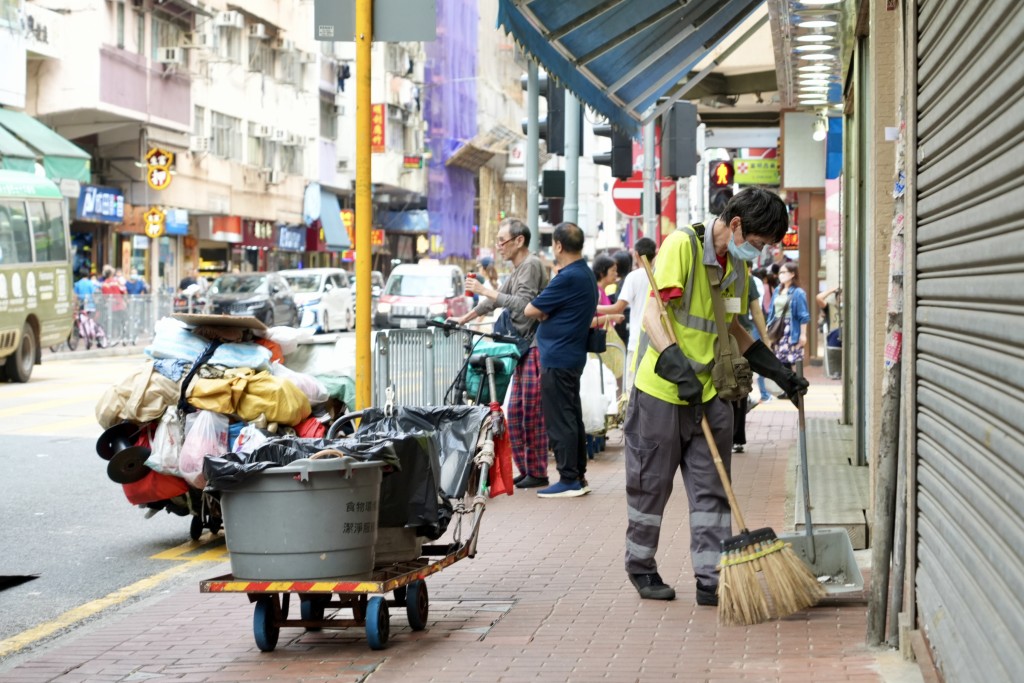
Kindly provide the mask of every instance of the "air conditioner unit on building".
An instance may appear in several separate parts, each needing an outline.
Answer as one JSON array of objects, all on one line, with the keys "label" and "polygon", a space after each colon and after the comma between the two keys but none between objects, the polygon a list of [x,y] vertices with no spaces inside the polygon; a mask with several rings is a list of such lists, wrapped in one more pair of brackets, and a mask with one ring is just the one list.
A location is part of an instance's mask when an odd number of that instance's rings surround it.
[{"label": "air conditioner unit on building", "polygon": [[210,146],[210,138],[205,136],[190,136],[189,149],[195,152],[209,152]]},{"label": "air conditioner unit on building", "polygon": [[181,48],[177,47],[159,47],[157,53],[157,62],[165,64],[180,64],[183,60],[183,52]]},{"label": "air conditioner unit on building", "polygon": [[294,40],[282,37],[277,37],[273,43],[273,49],[280,51],[293,51],[295,48]]},{"label": "air conditioner unit on building", "polygon": [[273,141],[282,142],[287,139],[287,132],[283,129],[274,129],[271,138]]},{"label": "air conditioner unit on building", "polygon": [[269,138],[273,136],[274,130],[272,126],[265,124],[255,124],[253,131],[253,137],[260,138]]},{"label": "air conditioner unit on building", "polygon": [[300,52],[300,62],[304,64],[313,64],[317,62],[317,54],[312,52]]},{"label": "air conditioner unit on building", "polygon": [[283,144],[290,146],[302,146],[304,143],[302,136],[295,134],[289,134]]},{"label": "air conditioner unit on building", "polygon": [[270,169],[266,176],[268,184],[276,185],[280,183],[282,179],[282,174],[279,169],[273,168],[275,169]]},{"label": "air conditioner unit on building", "polygon": [[339,172],[344,172],[349,170],[351,161],[350,157],[346,155],[340,155],[337,159],[336,170]]},{"label": "air conditioner unit on building", "polygon": [[250,38],[265,39],[268,37],[266,26],[261,23],[255,23],[248,26],[248,34]]},{"label": "air conditioner unit on building", "polygon": [[222,11],[217,14],[214,22],[215,26],[227,28],[244,28],[244,18],[242,14],[236,11]]}]

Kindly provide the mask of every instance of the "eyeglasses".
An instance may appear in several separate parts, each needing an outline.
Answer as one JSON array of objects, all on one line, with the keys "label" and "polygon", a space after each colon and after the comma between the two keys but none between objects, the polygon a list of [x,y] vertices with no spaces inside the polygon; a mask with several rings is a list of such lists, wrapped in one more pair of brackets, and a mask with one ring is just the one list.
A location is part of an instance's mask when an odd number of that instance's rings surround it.
[{"label": "eyeglasses", "polygon": [[512,237],[503,241],[499,240],[496,242],[496,246],[499,248],[503,247],[506,244],[514,240],[515,238],[516,237]]}]

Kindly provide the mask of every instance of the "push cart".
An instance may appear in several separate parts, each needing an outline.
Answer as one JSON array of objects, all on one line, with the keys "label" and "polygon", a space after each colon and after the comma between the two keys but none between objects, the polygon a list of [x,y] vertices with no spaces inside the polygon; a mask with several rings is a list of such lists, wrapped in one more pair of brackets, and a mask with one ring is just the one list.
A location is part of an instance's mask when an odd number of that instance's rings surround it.
[{"label": "push cart", "polygon": [[[375,567],[369,575],[307,580],[244,580],[229,574],[200,582],[200,593],[244,593],[254,606],[253,631],[256,644],[261,651],[270,652],[276,648],[281,628],[293,627],[316,631],[326,628],[364,627],[370,649],[378,650],[386,647],[390,634],[390,608],[405,609],[409,625],[415,632],[425,629],[428,623],[429,599],[425,578],[467,557],[474,557],[488,490],[489,472],[495,458],[491,426],[493,418],[490,414],[482,421],[472,462],[465,475],[464,495],[457,499],[451,524],[453,540],[447,544],[424,545],[415,559]],[[339,417],[327,434],[330,438],[341,425],[369,411]],[[299,619],[288,618],[293,594],[299,597]],[[342,608],[352,611],[349,619],[339,615]]]}]

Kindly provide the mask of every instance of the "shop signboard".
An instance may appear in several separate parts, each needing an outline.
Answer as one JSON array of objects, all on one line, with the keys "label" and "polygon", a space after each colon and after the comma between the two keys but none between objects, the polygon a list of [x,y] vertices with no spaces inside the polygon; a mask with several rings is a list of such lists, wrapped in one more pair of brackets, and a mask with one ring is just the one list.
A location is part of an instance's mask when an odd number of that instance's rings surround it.
[{"label": "shop signboard", "polygon": [[779,185],[778,158],[741,158],[734,161],[735,183],[739,185]]},{"label": "shop signboard", "polygon": [[272,222],[259,220],[244,220],[242,224],[243,228],[243,245],[255,247],[271,247],[275,246],[274,235],[274,225]]},{"label": "shop signboard", "polygon": [[237,216],[214,216],[211,221],[209,237],[211,240],[232,243],[241,243],[243,239],[242,230],[241,218]]},{"label": "shop signboard", "polygon": [[302,252],[306,250],[306,231],[304,226],[294,226],[282,225],[278,227],[277,240],[277,248],[286,251]]},{"label": "shop signboard", "polygon": [[153,207],[144,213],[145,230],[145,234],[151,238],[158,238],[164,235],[165,227],[165,215],[163,211],[157,207]]},{"label": "shop signboard", "polygon": [[165,210],[165,235],[175,235],[180,236],[187,235],[189,230],[189,215],[187,210],[178,208],[170,208]]},{"label": "shop signboard", "polygon": [[386,149],[386,104],[371,104],[371,131],[370,140],[372,153],[383,153]]},{"label": "shop signboard", "polygon": [[123,223],[125,215],[125,208],[124,195],[116,188],[88,185],[84,185],[78,197],[77,208],[77,220],[110,223]]}]

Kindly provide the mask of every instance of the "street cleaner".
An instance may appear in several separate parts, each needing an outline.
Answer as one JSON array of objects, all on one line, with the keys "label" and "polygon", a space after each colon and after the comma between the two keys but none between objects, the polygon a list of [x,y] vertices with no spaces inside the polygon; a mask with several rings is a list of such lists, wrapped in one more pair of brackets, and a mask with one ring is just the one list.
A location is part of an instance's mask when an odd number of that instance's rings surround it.
[{"label": "street cleaner", "polygon": [[774,380],[795,403],[809,384],[779,362],[762,341],[753,341],[737,320],[748,307],[749,272],[747,262],[757,257],[766,246],[779,243],[789,227],[786,205],[775,193],[752,187],[736,194],[707,231],[700,225],[682,227],[665,238],[658,253],[657,292],[666,305],[678,345],[663,331],[656,307],[648,301],[636,356],[635,385],[630,397],[624,425],[627,491],[626,572],[643,599],[672,600],[676,592],[660,578],[655,560],[665,507],[671,494],[675,472],[681,471],[689,504],[692,561],[696,582],[696,604],[717,606],[718,565],[721,541],[731,535],[731,510],[701,427],[701,415],[706,416],[728,472],[730,466],[733,428],[733,411],[727,402],[749,394],[753,371]]}]

